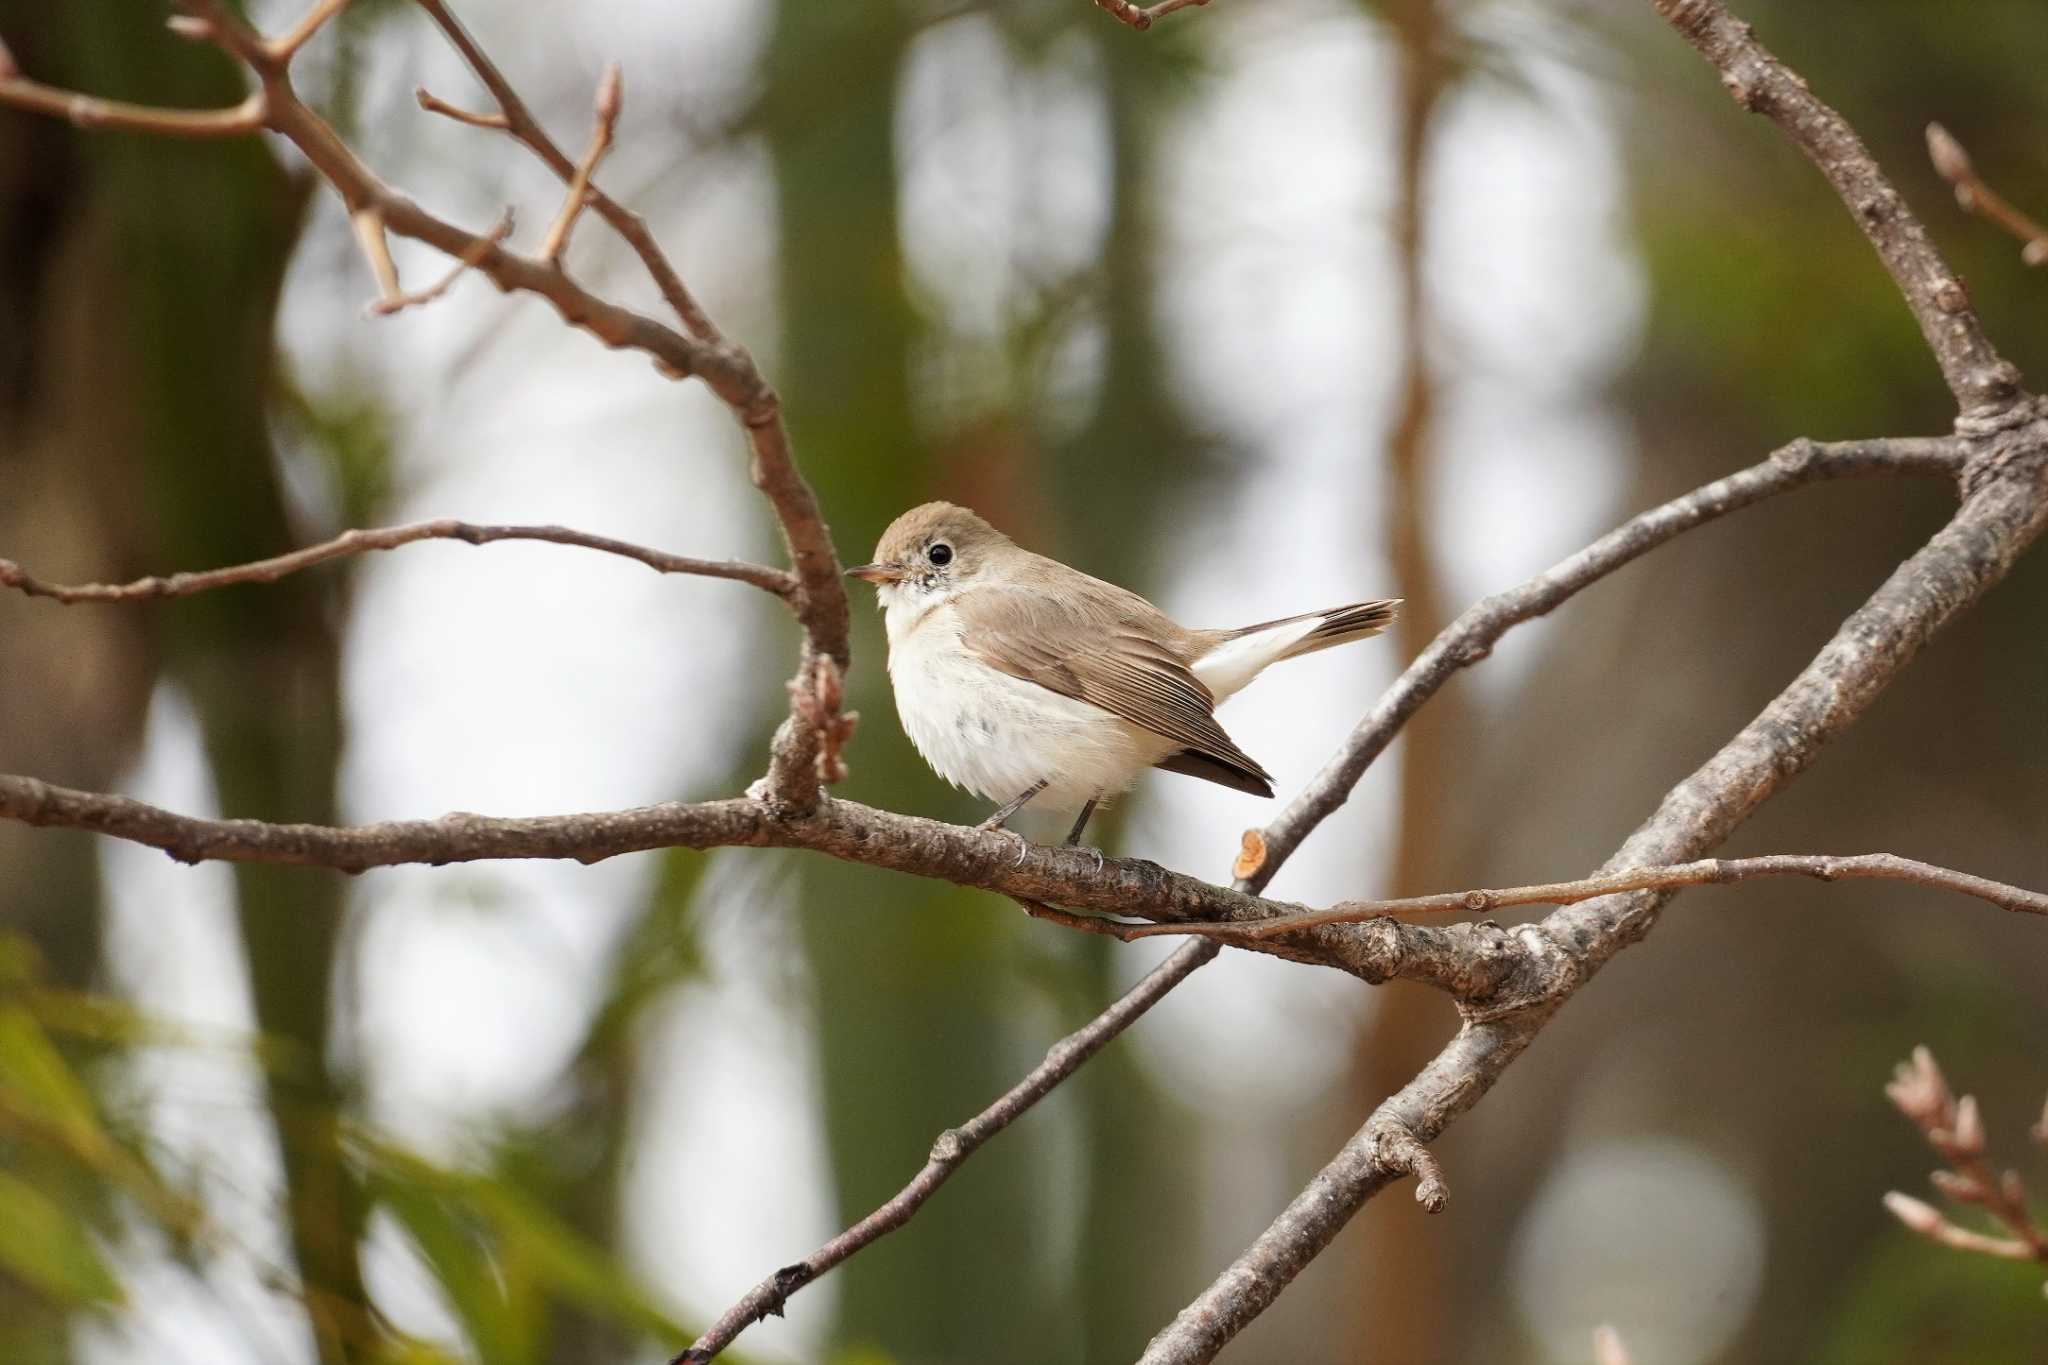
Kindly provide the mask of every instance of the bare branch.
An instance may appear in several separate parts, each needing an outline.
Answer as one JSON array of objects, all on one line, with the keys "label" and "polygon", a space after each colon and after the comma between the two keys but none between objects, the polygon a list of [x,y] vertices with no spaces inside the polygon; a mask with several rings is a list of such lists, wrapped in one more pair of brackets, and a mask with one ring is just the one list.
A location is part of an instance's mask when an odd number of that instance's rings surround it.
[{"label": "bare branch", "polygon": [[941,1134],[926,1164],[901,1191],[804,1260],[774,1272],[729,1309],[692,1346],[675,1357],[670,1365],[702,1365],[716,1357],[746,1328],[768,1316],[781,1314],[789,1296],[886,1234],[900,1228],[973,1152],[1025,1113],[1198,968],[1214,958],[1218,950],[1212,944],[1193,944],[1182,947],[1090,1022],[1051,1046],[1040,1064],[974,1118]]},{"label": "bare branch", "polygon": [[1938,174],[1953,187],[1957,204],[1965,211],[1985,218],[2022,241],[2022,261],[2031,267],[2048,263],[2048,231],[1997,193],[1981,178],[1964,148],[1940,123],[1929,123],[1925,133],[1931,159]]},{"label": "bare branch", "polygon": [[[533,152],[566,184],[574,179],[577,168],[531,112],[520,95],[443,0],[415,0],[447,38],[499,106],[501,119],[469,115],[418,91],[423,108],[475,125],[501,127]],[[642,218],[594,188],[589,195],[590,206],[624,239],[640,258],[662,294],[690,334],[713,344],[723,341],[722,334],[677,273]]]},{"label": "bare branch", "polygon": [[[1972,467],[1973,490],[1947,525],[1891,575],[1772,704],[1672,792],[1607,864],[1607,870],[1669,865],[1698,858],[1720,842],[1777,790],[1798,776],[1826,743],[1851,725],[1939,629],[2005,575],[2048,523],[2048,426],[2038,418],[1985,444]],[[1524,957],[1487,998],[1466,1001],[1465,1026],[1416,1078],[1389,1099],[1243,1254],[1150,1343],[1142,1365],[1207,1361],[1271,1302],[1374,1194],[1404,1172],[1383,1153],[1376,1133],[1396,1121],[1426,1144],[1479,1101],[1554,1014],[1609,958],[1647,934],[1670,891],[1647,890],[1600,897],[1556,910],[1541,922],[1515,931]]]},{"label": "bare branch", "polygon": [[[642,219],[592,185],[586,193],[589,204],[635,252],[693,340],[700,342],[680,365],[668,354],[657,360],[679,374],[699,374],[732,410],[748,436],[751,477],[776,512],[800,587],[794,605],[806,636],[791,696],[817,695],[830,685],[819,677],[827,665],[843,673],[850,664],[849,608],[831,535],[810,488],[798,473],[780,413],[780,400],[745,350],[728,342],[684,284]],[[575,180],[576,167],[536,119],[519,94],[443,0],[415,0],[456,49],[499,106],[507,133],[530,149],[566,183]],[[831,766],[818,761],[827,739],[793,709],[771,744],[771,769],[762,792],[779,810],[803,811],[819,798],[818,774]]]},{"label": "bare branch", "polygon": [[2014,912],[2048,915],[2048,895],[1889,853],[1854,855],[1767,855],[1736,859],[1706,859],[1672,867],[1629,869],[1576,880],[1498,889],[1479,889],[1388,900],[1340,903],[1330,909],[1248,925],[1147,924],[1130,926],[1118,936],[1128,940],[1164,934],[1204,935],[1232,943],[1327,925],[1360,922],[1379,916],[1439,913],[1485,913],[1526,905],[1566,905],[1617,893],[1741,882],[1765,878],[1804,877],[1826,882],[1855,879],[1895,880],[1969,895]]},{"label": "bare branch", "polygon": [[1159,0],[1149,5],[1138,5],[1129,0],[1093,0],[1097,6],[1134,30],[1145,31],[1158,19],[1183,9],[1205,6],[1210,0]]},{"label": "bare branch", "polygon": [[632,559],[663,573],[686,574],[742,581],[788,599],[796,591],[792,577],[779,569],[738,561],[711,561],[680,556],[555,525],[487,525],[442,518],[385,528],[350,530],[327,541],[260,561],[213,570],[147,577],[123,584],[56,584],[33,577],[12,560],[0,559],[0,585],[67,604],[87,602],[131,602],[185,596],[231,585],[273,582],[289,574],[362,552],[391,550],[424,540],[443,539],[478,545],[504,541],[538,541],[589,549]]},{"label": "bare branch", "polygon": [[1280,865],[1326,817],[1336,810],[1407,721],[1456,673],[1482,660],[1509,629],[1550,612],[1593,583],[1683,533],[1726,514],[1809,483],[1852,477],[1913,474],[1960,479],[1970,449],[1961,437],[1931,437],[1824,443],[1796,439],[1765,460],[1636,516],[1596,542],[1514,588],[1487,597],[1465,611],[1425,649],[1382,696],[1311,783],[1263,830],[1263,853],[1243,888],[1255,891],[1268,884]]},{"label": "bare branch", "polygon": [[0,47],[0,104],[64,120],[82,128],[130,131],[183,139],[212,139],[248,136],[265,127],[265,101],[261,92],[255,92],[236,106],[212,110],[187,110],[156,107],[103,99],[46,85],[19,75]]},{"label": "bare branch", "polygon": [[[815,699],[835,692],[825,672],[850,665],[849,608],[835,548],[813,493],[796,468],[776,394],[745,350],[723,338],[688,292],[641,219],[590,186],[583,197],[633,248],[690,334],[598,297],[573,282],[555,261],[518,255],[491,238],[446,223],[382,182],[300,98],[291,84],[289,55],[339,7],[319,0],[310,15],[278,44],[264,39],[216,0],[180,0],[190,19],[178,31],[213,42],[243,62],[258,79],[261,122],[235,123],[227,132],[265,127],[291,141],[340,195],[378,281],[380,301],[392,308],[405,302],[384,234],[393,232],[425,242],[510,291],[532,292],[553,304],[564,319],[612,347],[644,351],[668,376],[699,376],[730,409],[747,436],[752,480],[773,507],[793,564],[796,587],[789,599],[804,633],[792,695],[810,698],[783,723],[773,744],[764,794],[778,811],[806,811],[820,798],[820,773],[837,771],[837,759],[820,760],[836,741],[820,723]],[[578,172],[442,0],[418,0],[502,106],[507,132],[534,151],[568,183]],[[39,88],[9,75],[0,85],[26,107],[69,116],[70,103],[49,107]],[[207,136],[223,132],[218,114],[195,116]]]},{"label": "bare branch", "polygon": [[1879,256],[1906,301],[1967,422],[1976,430],[1997,425],[2004,417],[2025,415],[2019,372],[1996,351],[1973,310],[1965,286],[1931,242],[1923,226],[1845,119],[1753,37],[1751,26],[1732,16],[1718,0],[1651,0],[1659,14],[1721,74],[1722,84],[1742,108],[1768,117],[1829,181]]},{"label": "bare branch", "polygon": [[590,182],[596,168],[610,149],[622,105],[622,83],[620,65],[614,62],[607,65],[600,81],[594,101],[593,127],[589,143],[568,181],[563,203],[543,242],[539,258],[552,263],[559,263],[574,225],[589,200]]},{"label": "bare branch", "polygon": [[[771,847],[809,849],[850,862],[977,887],[1015,898],[1064,903],[1098,911],[1120,910],[1171,920],[1259,920],[1297,912],[1305,907],[1244,894],[1133,859],[1100,859],[1092,850],[1019,844],[1000,832],[950,825],[832,798],[794,815],[760,799],[741,798],[542,817],[495,817],[459,812],[436,819],[335,826],[189,817],[122,796],[72,790],[23,776],[0,775],[0,819],[93,832],[158,848],[183,863],[217,860],[328,868],[353,874],[380,867],[509,859],[561,859],[592,863],[623,854],[664,848]],[[1247,947],[1294,961],[1330,966],[1374,982],[1397,975],[1437,986],[1462,998],[1487,998],[1523,961],[1510,936],[1491,925],[1421,926],[1383,920],[1316,930]]]},{"label": "bare branch", "polygon": [[458,258],[457,262],[435,283],[421,290],[397,293],[372,301],[368,309],[373,315],[387,316],[408,308],[433,302],[443,295],[466,273],[475,268],[489,250],[509,237],[515,225],[515,213],[509,206],[498,223]]}]

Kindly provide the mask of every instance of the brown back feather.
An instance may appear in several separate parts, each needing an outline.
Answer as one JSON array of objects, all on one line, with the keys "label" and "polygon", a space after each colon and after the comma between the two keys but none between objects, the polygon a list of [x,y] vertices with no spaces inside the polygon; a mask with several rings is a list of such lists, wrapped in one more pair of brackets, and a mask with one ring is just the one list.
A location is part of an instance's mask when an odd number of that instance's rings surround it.
[{"label": "brown back feather", "polygon": [[1073,576],[1057,575],[1057,590],[1032,584],[982,587],[962,594],[954,604],[962,623],[962,643],[985,664],[1064,696],[1099,707],[1185,748],[1158,765],[1266,796],[1272,795],[1271,776],[1232,741],[1214,717],[1214,697],[1187,666],[1205,640],[1175,623],[1140,596],[1068,569]]}]

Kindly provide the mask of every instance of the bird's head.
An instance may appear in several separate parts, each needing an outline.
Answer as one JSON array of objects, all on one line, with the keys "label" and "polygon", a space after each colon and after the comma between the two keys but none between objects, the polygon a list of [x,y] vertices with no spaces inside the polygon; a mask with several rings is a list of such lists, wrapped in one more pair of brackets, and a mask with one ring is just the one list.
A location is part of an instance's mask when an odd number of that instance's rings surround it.
[{"label": "bird's head", "polygon": [[1018,552],[1010,540],[969,509],[945,502],[930,502],[904,512],[885,530],[875,549],[873,562],[847,569],[848,575],[875,584],[884,609],[902,605],[935,605],[981,580],[998,566],[1005,555]]}]

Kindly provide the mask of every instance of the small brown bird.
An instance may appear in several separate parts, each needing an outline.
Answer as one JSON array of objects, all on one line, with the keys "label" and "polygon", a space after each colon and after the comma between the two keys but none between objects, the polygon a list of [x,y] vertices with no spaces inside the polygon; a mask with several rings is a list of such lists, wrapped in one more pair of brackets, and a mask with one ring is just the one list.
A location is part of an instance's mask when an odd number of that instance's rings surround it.
[{"label": "small brown bird", "polygon": [[901,514],[882,535],[872,562],[846,571],[877,586],[889,643],[889,671],[903,725],[922,756],[946,781],[1001,804],[983,825],[995,829],[1036,797],[1042,806],[1081,812],[1066,842],[1077,843],[1098,801],[1127,789],[1148,767],[1185,773],[1259,796],[1273,796],[1271,776],[1232,741],[1215,719],[1214,708],[1275,662],[1378,634],[1393,620],[1399,599],[1367,601],[1231,630],[1197,630],[1180,626],[1144,598],[1020,547],[969,509],[934,501]]}]

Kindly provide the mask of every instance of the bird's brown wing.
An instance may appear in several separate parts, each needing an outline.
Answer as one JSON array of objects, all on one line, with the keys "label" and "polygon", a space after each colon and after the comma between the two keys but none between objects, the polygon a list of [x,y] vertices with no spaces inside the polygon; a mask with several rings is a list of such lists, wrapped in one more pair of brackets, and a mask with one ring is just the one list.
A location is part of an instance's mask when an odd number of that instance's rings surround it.
[{"label": "bird's brown wing", "polygon": [[[1121,591],[1076,603],[1048,594],[984,588],[956,599],[964,646],[985,664],[1059,694],[1094,705],[1184,747],[1157,765],[1269,798],[1273,793],[1270,775],[1232,741],[1213,716],[1214,697],[1166,642],[1177,628],[1142,599]],[[1157,622],[1138,619],[1140,611],[1160,617]]]}]

